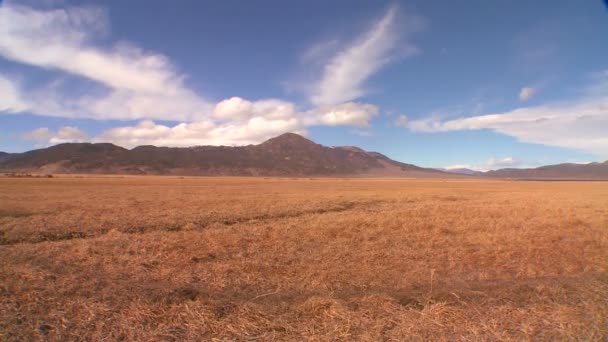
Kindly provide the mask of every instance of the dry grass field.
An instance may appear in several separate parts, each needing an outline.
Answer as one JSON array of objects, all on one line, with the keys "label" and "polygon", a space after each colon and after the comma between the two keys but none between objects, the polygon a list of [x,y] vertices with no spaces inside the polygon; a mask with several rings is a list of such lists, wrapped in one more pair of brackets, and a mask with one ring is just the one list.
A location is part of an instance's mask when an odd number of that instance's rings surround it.
[{"label": "dry grass field", "polygon": [[287,179],[144,177],[57,177],[49,179],[0,178],[0,340],[331,340],[608,340],[608,182],[516,182],[362,179]]}]

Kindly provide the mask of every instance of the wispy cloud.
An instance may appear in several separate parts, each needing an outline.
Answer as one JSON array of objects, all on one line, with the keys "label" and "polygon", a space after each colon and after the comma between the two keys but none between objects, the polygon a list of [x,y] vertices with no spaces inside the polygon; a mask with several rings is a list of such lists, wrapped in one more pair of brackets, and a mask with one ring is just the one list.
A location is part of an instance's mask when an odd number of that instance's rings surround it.
[{"label": "wispy cloud", "polygon": [[[405,36],[421,27],[421,19],[413,16],[406,16],[398,11],[398,7],[391,7],[380,20],[373,25],[370,30],[364,33],[353,42],[339,50],[323,67],[321,79],[313,89],[310,100],[314,105],[333,105],[353,100],[361,97],[366,94],[365,82],[383,67],[398,57],[404,57],[412,55],[418,52],[418,48],[408,41]],[[408,27],[404,28],[397,25],[399,15]]]},{"label": "wispy cloud", "polygon": [[608,73],[598,73],[588,91],[577,99],[568,102],[554,103],[539,106],[523,107],[504,113],[489,114],[445,120],[430,117],[412,121],[407,125],[411,130],[423,132],[442,132],[464,130],[475,130],[486,129],[514,137],[524,142],[569,148],[588,152],[603,157],[608,156],[608,97],[607,93],[596,91],[600,89],[605,89],[608,82]]},{"label": "wispy cloud", "polygon": [[[85,97],[67,102],[68,94],[59,94],[54,98],[47,97],[44,102],[30,98],[26,106],[14,106],[15,111],[25,109],[47,115],[62,115],[54,112],[57,108],[71,107],[82,116],[96,118],[123,118],[154,117],[170,120],[193,119],[210,109],[210,103],[185,86],[184,80],[187,76],[178,72],[166,56],[156,53],[144,51],[130,43],[122,43],[109,48],[102,48],[95,44],[109,28],[105,11],[97,7],[71,7],[58,9],[38,10],[8,3],[0,8],[0,56],[12,61],[54,71],[60,71],[94,81],[106,89],[103,95]],[[19,91],[26,93],[29,89]]]},{"label": "wispy cloud", "polygon": [[18,112],[27,110],[28,106],[26,102],[22,97],[21,91],[17,81],[4,77],[0,74],[0,112]]}]

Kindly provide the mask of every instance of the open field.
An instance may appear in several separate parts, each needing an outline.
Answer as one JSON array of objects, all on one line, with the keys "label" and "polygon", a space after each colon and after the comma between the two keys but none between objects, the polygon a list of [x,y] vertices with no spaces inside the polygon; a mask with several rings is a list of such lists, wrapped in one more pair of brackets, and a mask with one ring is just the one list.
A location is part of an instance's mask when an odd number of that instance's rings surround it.
[{"label": "open field", "polygon": [[362,179],[291,179],[142,177],[57,177],[48,179],[0,178],[0,340],[101,340],[246,340],[250,339],[273,340],[481,340],[564,339],[603,340],[608,339],[608,182],[516,182]]}]

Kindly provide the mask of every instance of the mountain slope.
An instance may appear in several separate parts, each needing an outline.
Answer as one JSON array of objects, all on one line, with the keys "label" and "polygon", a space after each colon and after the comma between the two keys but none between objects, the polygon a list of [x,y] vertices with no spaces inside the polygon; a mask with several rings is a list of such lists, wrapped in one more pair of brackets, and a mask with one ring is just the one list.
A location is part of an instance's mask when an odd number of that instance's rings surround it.
[{"label": "mountain slope", "polygon": [[0,151],[0,162],[1,162],[10,158],[14,156],[16,154],[14,154],[3,152]]},{"label": "mountain slope", "polygon": [[544,166],[528,169],[501,169],[484,173],[484,176],[496,178],[531,179],[560,179],[565,180],[569,179],[576,180],[608,180],[608,161],[601,163],[577,164],[568,163]]},{"label": "mountain slope", "polygon": [[422,168],[414,165],[397,162],[379,153],[365,151],[355,147],[328,147],[317,144],[297,134],[287,133],[257,145],[232,147],[224,146],[203,146],[184,148],[141,146],[129,150],[112,144],[71,143],[58,145],[43,149],[26,152],[0,162],[0,172],[63,173],[136,174],[211,175],[262,175],[285,176],[336,176],[351,175],[384,176],[445,177],[451,175],[435,170]]}]

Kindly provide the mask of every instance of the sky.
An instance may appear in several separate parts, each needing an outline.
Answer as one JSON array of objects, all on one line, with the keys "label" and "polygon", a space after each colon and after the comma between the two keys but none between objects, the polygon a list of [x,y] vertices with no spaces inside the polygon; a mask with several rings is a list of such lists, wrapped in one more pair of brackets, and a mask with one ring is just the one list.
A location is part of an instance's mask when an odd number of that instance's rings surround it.
[{"label": "sky", "polygon": [[76,1],[64,0],[0,0],[0,151],[21,152],[65,142],[111,142],[127,148],[143,145],[174,146],[255,144],[286,132],[296,132],[327,146],[351,145],[385,154],[394,159],[427,167],[466,168],[484,170],[508,167],[528,167],[565,162],[587,162],[608,160],[608,8],[603,0],[491,0],[467,0],[452,2],[433,0],[376,1],[184,0],[178,1],[134,0]]}]

